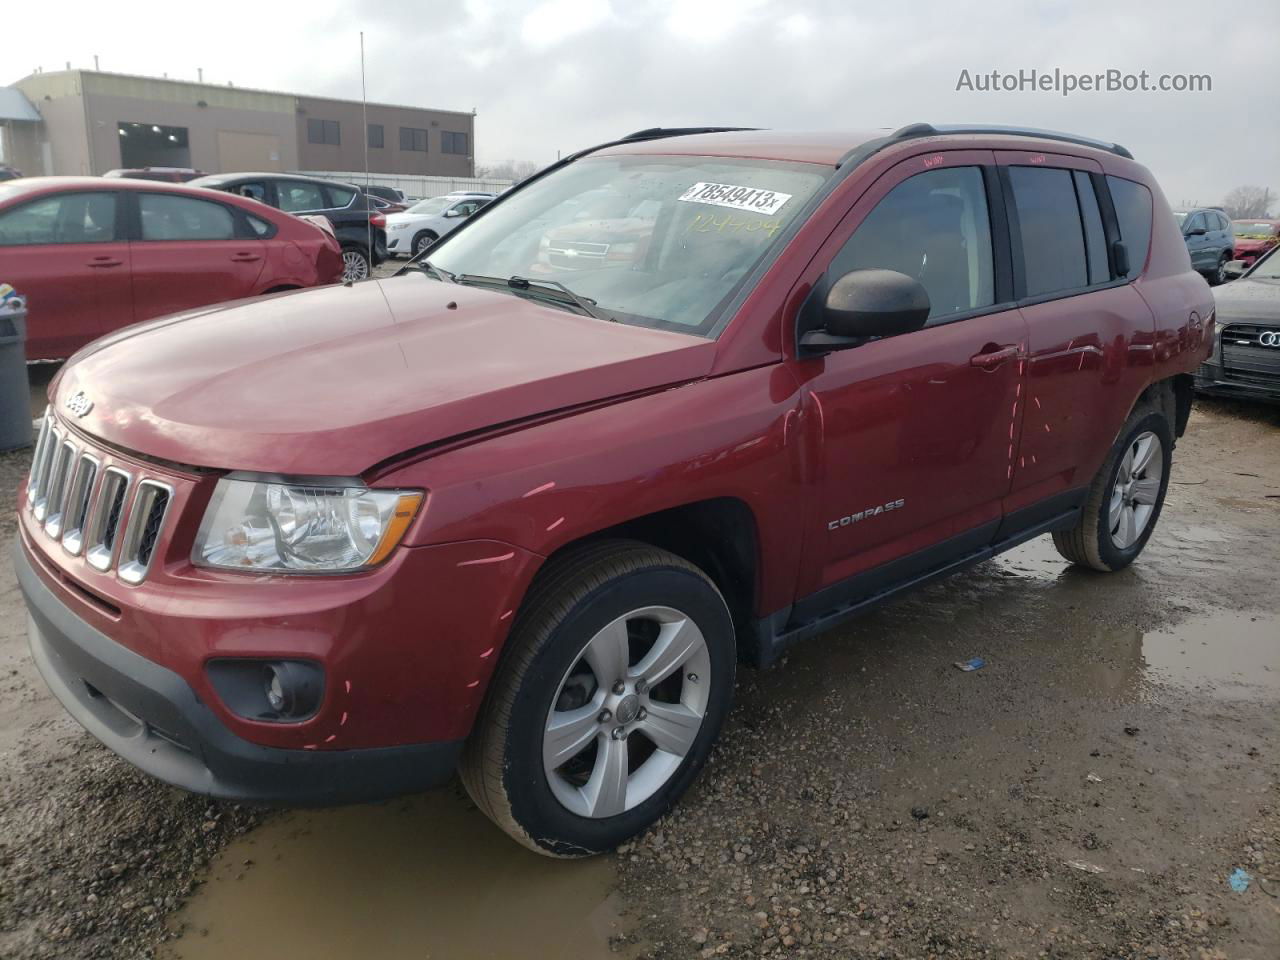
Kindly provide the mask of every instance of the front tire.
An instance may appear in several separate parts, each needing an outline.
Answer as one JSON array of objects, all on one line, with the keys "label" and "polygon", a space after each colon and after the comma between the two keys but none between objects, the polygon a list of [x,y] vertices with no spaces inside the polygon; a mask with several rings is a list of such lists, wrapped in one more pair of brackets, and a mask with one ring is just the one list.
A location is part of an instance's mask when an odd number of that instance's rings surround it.
[{"label": "front tire", "polygon": [[1141,406],[1131,414],[1106,460],[1093,481],[1076,527],[1052,533],[1055,546],[1063,557],[1077,565],[1104,572],[1116,571],[1129,565],[1141,552],[1152,534],[1161,512],[1170,476],[1173,444],[1172,429],[1165,415],[1150,406]]},{"label": "front tire", "polygon": [[721,593],[701,570],[671,553],[634,541],[610,541],[586,546],[555,562],[538,577],[516,622],[481,715],[464,752],[460,770],[464,785],[480,809],[516,840],[542,854],[563,857],[585,856],[613,848],[652,824],[680,798],[704,765],[731,704],[736,659],[732,620]]},{"label": "front tire", "polygon": [[353,282],[367,279],[371,274],[371,264],[369,256],[366,250],[353,244],[342,247],[343,267],[342,282]]},{"label": "front tire", "polygon": [[417,234],[414,238],[412,244],[412,255],[419,255],[437,241],[438,237],[429,231],[424,231]]}]

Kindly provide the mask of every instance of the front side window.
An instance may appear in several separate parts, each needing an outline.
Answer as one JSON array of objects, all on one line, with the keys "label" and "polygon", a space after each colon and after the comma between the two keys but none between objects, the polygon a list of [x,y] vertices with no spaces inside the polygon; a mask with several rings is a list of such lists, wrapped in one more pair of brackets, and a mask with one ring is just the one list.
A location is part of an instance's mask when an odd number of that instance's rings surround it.
[{"label": "front side window", "polygon": [[930,296],[930,320],[994,304],[994,288],[991,232],[982,173],[978,167],[954,167],[928,171],[913,176],[894,187],[865,218],[834,259],[828,275],[832,281],[853,270],[876,268],[895,270],[920,281]]},{"label": "front side window", "polygon": [[1127,278],[1131,279],[1140,273],[1145,264],[1150,243],[1153,203],[1150,191],[1143,184],[1113,176],[1107,176],[1106,180],[1115,210],[1121,239],[1126,249],[1129,266]]},{"label": "front side window", "polygon": [[319,184],[300,181],[282,181],[277,184],[277,192],[280,209],[286,212],[293,212],[325,209],[327,205],[320,188]]},{"label": "front side window", "polygon": [[442,152],[446,154],[455,154],[464,155],[468,154],[468,134],[464,132],[455,132],[443,131],[442,136]]},{"label": "front side window", "polygon": [[267,203],[267,193],[266,184],[262,182],[248,182],[237,185],[232,191],[238,195],[259,201],[260,202]]},{"label": "front side window", "polygon": [[311,118],[307,120],[308,142],[314,144],[340,145],[340,125],[338,121]]},{"label": "front side window", "polygon": [[143,193],[139,195],[142,240],[150,241],[225,240],[235,237],[234,219],[229,209],[220,203],[179,195]]},{"label": "front side window", "polygon": [[400,127],[400,147],[401,151],[428,152],[428,130],[422,129]]},{"label": "front side window", "polygon": [[1198,213],[1191,217],[1187,223],[1184,231],[1189,235],[1198,230],[1207,230],[1204,215]]},{"label": "front side window", "polygon": [[112,192],[70,193],[41,198],[0,213],[0,246],[95,243],[115,241],[116,194]]},{"label": "front side window", "polygon": [[423,200],[409,207],[408,213],[424,216],[436,216],[442,214],[449,206],[452,201],[445,196]]},{"label": "front side window", "polygon": [[557,281],[595,302],[595,311],[610,320],[710,336],[723,309],[757,262],[775,246],[831,172],[826,165],[684,156],[620,156],[588,157],[529,184],[464,229],[451,234],[432,248],[431,264],[451,273],[504,279],[516,276]]}]

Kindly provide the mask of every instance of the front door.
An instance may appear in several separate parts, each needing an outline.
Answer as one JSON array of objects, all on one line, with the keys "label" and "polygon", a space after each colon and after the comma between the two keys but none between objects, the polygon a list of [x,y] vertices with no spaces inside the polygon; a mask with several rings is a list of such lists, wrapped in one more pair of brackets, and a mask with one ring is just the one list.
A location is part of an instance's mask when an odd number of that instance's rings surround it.
[{"label": "front door", "polygon": [[[958,151],[911,159],[890,170],[855,205],[835,239],[837,245],[815,292],[854,269],[890,268],[920,280],[932,304],[925,328],[797,363],[806,383],[810,422],[817,422],[819,474],[800,594],[820,592],[798,605],[798,615],[818,614],[824,606],[877,592],[881,579],[904,579],[985,547],[993,538],[1009,486],[1022,412],[1024,319],[1010,301],[1006,247],[998,258],[993,240],[1004,241],[1003,225],[993,227],[990,210],[999,208],[993,155],[986,151]],[[846,241],[836,239],[856,223]]]},{"label": "front door", "polygon": [[103,333],[133,323],[129,244],[125,242],[120,197],[116,191],[62,192],[41,197],[0,212],[0,282],[9,283],[28,300],[26,355],[28,360],[64,358]]},{"label": "front door", "polygon": [[137,193],[139,239],[132,243],[135,313],[139,321],[187,309],[254,295],[265,260],[265,246],[259,238],[243,236],[233,209],[219,202],[179,194]]}]

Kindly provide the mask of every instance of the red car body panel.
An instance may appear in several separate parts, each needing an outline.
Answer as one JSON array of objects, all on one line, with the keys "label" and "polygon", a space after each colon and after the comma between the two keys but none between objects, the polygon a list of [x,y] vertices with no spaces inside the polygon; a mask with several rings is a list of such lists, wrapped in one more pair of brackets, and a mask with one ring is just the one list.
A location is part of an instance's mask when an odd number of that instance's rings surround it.
[{"label": "red car body panel", "polygon": [[[219,192],[167,183],[119,178],[49,177],[17,181],[0,191],[0,216],[25,204],[59,194],[110,193],[117,196],[116,235],[127,239],[95,243],[0,246],[0,274],[28,299],[28,312],[27,359],[63,359],[97,337],[133,323],[184,310],[258,295],[271,290],[335,283],[341,276],[341,252],[333,233],[251,200]],[[139,194],[189,196],[235,208],[273,225],[274,233],[270,237],[246,236],[233,239],[143,240],[136,237],[132,204]]]},{"label": "red car body panel", "polygon": [[[144,453],[134,466],[164,476],[175,488],[174,516],[158,541],[159,560],[145,584],[130,587],[53,548],[28,512],[21,513],[22,544],[43,578],[81,617],[129,648],[178,672],[236,734],[254,743],[322,750],[461,739],[470,728],[525,591],[546,558],[586,537],[665,510],[711,501],[732,504],[753,547],[755,582],[747,585],[751,616],[765,620],[846,581],[1088,484],[1142,391],[1154,382],[1196,370],[1212,343],[1212,295],[1191,266],[1184,242],[1151,175],[1133,161],[1091,147],[1046,143],[1053,153],[1028,152],[1025,138],[978,136],[906,139],[869,157],[831,191],[767,269],[716,340],[598,321],[502,294],[432,281],[416,274],[171,317],[105,338],[75,359],[50,388],[54,410],[83,390],[95,407],[67,426],[87,444]],[[941,165],[1048,162],[1137,180],[1152,190],[1156,212],[1147,262],[1139,277],[1062,299],[1008,304],[989,313],[815,357],[800,357],[795,340],[797,314],[831,258],[882,196],[909,174]],[[191,564],[192,541],[219,474],[234,469],[276,474],[358,477],[369,485],[427,490],[426,501],[390,561],[370,571],[333,578],[219,573]],[[320,713],[296,727],[243,720],[222,706],[204,671],[216,657],[291,655],[318,659],[330,678]],[[860,138],[833,134],[802,138],[751,132],[727,136],[693,136],[609,148],[613,152],[767,157],[834,165]],[[872,523],[839,523],[848,514],[901,500],[914,509],[887,511]]]},{"label": "red car body panel", "polygon": [[1252,219],[1232,221],[1233,225],[1241,223],[1255,224],[1260,223],[1269,226],[1269,235],[1256,237],[1236,236],[1234,243],[1233,254],[1234,258],[1243,261],[1246,265],[1250,265],[1275,246],[1280,243],[1280,220]]}]

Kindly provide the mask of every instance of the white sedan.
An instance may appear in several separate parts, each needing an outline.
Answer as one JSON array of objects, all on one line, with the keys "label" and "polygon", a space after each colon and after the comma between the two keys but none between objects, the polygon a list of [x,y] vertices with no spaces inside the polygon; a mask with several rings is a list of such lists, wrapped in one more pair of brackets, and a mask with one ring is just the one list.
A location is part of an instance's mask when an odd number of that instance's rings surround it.
[{"label": "white sedan", "polygon": [[386,216],[387,247],[392,256],[411,256],[421,252],[462,223],[465,219],[493,200],[495,195],[488,193],[454,193],[420,201],[403,212]]}]

